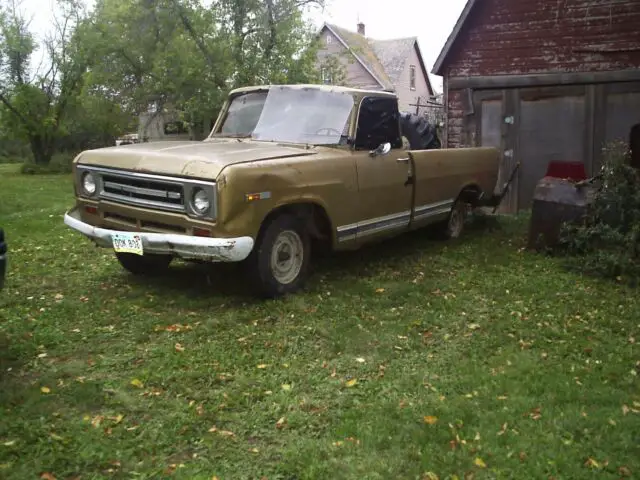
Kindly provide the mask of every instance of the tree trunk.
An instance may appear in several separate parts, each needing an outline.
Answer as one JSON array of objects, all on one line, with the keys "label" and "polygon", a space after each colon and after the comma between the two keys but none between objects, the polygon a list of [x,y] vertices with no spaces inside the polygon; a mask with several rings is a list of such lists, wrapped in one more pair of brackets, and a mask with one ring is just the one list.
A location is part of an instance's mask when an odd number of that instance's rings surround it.
[{"label": "tree trunk", "polygon": [[53,146],[51,140],[43,137],[40,135],[35,135],[30,137],[29,141],[35,164],[38,165],[49,165],[50,162],[53,155]]}]

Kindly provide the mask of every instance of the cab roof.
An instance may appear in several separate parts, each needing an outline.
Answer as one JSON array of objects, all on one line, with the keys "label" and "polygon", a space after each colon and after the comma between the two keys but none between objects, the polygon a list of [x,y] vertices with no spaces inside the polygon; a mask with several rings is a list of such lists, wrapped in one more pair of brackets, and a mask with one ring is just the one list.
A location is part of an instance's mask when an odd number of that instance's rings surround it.
[{"label": "cab roof", "polygon": [[375,90],[361,89],[350,87],[334,85],[318,84],[277,84],[273,85],[248,86],[234,89],[229,93],[230,96],[254,91],[261,91],[268,90],[272,88],[285,87],[296,89],[313,89],[322,91],[355,94],[365,96],[377,96],[393,98],[397,98],[396,93],[382,90]]}]

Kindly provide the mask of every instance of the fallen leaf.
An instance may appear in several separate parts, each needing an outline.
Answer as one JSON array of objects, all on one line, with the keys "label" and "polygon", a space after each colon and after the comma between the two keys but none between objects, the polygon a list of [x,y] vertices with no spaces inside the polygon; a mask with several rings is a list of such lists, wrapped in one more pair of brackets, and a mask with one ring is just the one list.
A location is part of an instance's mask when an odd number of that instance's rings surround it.
[{"label": "fallen leaf", "polygon": [[56,477],[52,474],[48,472],[45,472],[40,475],[40,479],[47,480],[56,480]]},{"label": "fallen leaf", "polygon": [[131,380],[130,384],[138,388],[143,388],[144,386],[144,384],[138,379],[135,378]]},{"label": "fallen leaf", "polygon": [[539,420],[541,417],[541,408],[539,407],[532,409],[529,414],[530,418],[531,418],[534,420]]},{"label": "fallen leaf", "polygon": [[257,448],[253,448],[249,450],[252,453],[257,453],[255,454],[259,453],[259,449]]},{"label": "fallen leaf", "polygon": [[4,441],[3,445],[8,447],[11,446],[15,445],[16,441],[17,440],[13,440],[5,442]]},{"label": "fallen leaf", "polygon": [[423,480],[439,480],[439,479],[438,475],[433,472],[426,472],[423,477]]},{"label": "fallen leaf", "polygon": [[286,425],[286,419],[285,417],[281,417],[276,423],[276,428],[281,429]]},{"label": "fallen leaf", "polygon": [[482,468],[486,468],[486,464],[485,463],[480,457],[476,457],[474,461],[474,463],[477,467]]},{"label": "fallen leaf", "polygon": [[502,395],[504,396],[498,396],[497,399],[500,400],[507,400],[508,398],[509,397]]},{"label": "fallen leaf", "polygon": [[62,300],[64,297],[65,296],[59,293],[57,294],[56,294],[54,298],[57,301],[59,301]]},{"label": "fallen leaf", "polygon": [[384,293],[385,291],[385,289],[383,288],[377,288],[376,291],[376,293]]},{"label": "fallen leaf", "polygon": [[472,324],[468,324],[468,328],[472,330],[476,330],[482,327],[478,324],[476,323],[470,323]]},{"label": "fallen leaf", "polygon": [[97,428],[101,424],[104,419],[104,416],[100,415],[96,416],[91,420],[92,427]]},{"label": "fallen leaf", "polygon": [[594,459],[590,457],[584,462],[584,466],[590,467],[593,468],[600,468],[600,464]]},{"label": "fallen leaf", "polygon": [[345,383],[346,387],[350,388],[354,386],[358,383],[358,380],[356,379],[351,379]]},{"label": "fallen leaf", "polygon": [[287,384],[282,384],[282,387],[281,385],[282,390],[286,391],[290,391],[291,389],[291,385]]},{"label": "fallen leaf", "polygon": [[435,425],[433,424],[437,423],[438,419],[436,416],[424,416],[424,422],[430,425]]},{"label": "fallen leaf", "polygon": [[621,476],[630,477],[632,474],[629,468],[625,466],[621,466],[620,468],[619,466],[618,472]]},{"label": "fallen leaf", "polygon": [[112,417],[108,417],[116,424],[119,424],[122,420],[124,417],[124,415],[120,414],[117,415]]},{"label": "fallen leaf", "polygon": [[365,359],[361,357],[357,357],[359,358],[356,358],[356,361],[359,363],[365,363]]},{"label": "fallen leaf", "polygon": [[261,364],[257,365],[258,370],[259,369],[263,369],[267,368],[268,365],[266,364]]},{"label": "fallen leaf", "polygon": [[42,386],[44,387],[40,387],[42,388],[40,389],[42,393],[46,394],[50,393],[51,389],[45,386]]},{"label": "fallen leaf", "polygon": [[627,405],[623,405],[622,408],[623,415],[627,415],[628,414],[630,410],[628,406]]},{"label": "fallen leaf", "polygon": [[175,346],[175,350],[178,352],[182,352],[186,349],[179,343],[176,343]]},{"label": "fallen leaf", "polygon": [[44,358],[48,356],[49,355],[45,352],[46,353],[41,353],[37,355],[37,358]]}]

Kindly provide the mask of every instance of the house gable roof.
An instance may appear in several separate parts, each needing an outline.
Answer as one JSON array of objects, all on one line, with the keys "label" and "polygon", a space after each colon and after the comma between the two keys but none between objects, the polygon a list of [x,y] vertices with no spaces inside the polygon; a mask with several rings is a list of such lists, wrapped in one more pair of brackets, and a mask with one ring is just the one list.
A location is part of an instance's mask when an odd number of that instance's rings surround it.
[{"label": "house gable roof", "polygon": [[373,48],[376,55],[379,59],[393,84],[397,84],[406,66],[407,59],[411,53],[411,49],[415,49],[419,60],[421,70],[425,79],[430,96],[434,96],[434,92],[430,80],[426,66],[424,62],[418,42],[417,37],[409,37],[400,39],[384,40],[369,40]]},{"label": "house gable roof", "polygon": [[383,89],[394,89],[393,84],[372,49],[370,45],[365,37],[356,33],[331,24],[325,23],[322,29],[326,28],[342,43],[344,47],[352,53],[356,59],[378,83]]},{"label": "house gable roof", "polygon": [[403,72],[412,48],[415,48],[418,54],[421,69],[425,78],[430,94],[434,93],[418,42],[416,37],[411,37],[387,40],[379,40],[369,39],[364,36],[333,24],[325,23],[321,30],[328,29],[372,76],[382,88],[389,90],[395,90],[395,86]]},{"label": "house gable roof", "polygon": [[444,64],[450,52],[464,25],[469,18],[470,14],[477,2],[477,0],[468,0],[444,46],[433,67],[432,73],[436,75],[442,76],[442,72]]}]

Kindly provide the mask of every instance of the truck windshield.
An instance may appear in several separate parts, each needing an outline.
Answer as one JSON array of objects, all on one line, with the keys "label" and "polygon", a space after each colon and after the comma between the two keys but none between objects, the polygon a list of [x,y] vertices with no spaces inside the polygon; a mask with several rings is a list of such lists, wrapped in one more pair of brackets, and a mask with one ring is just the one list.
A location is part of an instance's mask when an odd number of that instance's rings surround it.
[{"label": "truck windshield", "polygon": [[235,97],[231,102],[221,128],[216,135],[250,137],[256,140],[324,145],[339,144],[345,139],[348,133],[348,119],[353,106],[353,99],[348,93],[334,92],[310,88],[279,87],[271,87],[268,92],[251,92]]}]

